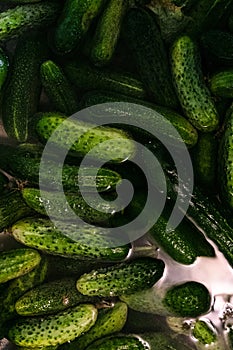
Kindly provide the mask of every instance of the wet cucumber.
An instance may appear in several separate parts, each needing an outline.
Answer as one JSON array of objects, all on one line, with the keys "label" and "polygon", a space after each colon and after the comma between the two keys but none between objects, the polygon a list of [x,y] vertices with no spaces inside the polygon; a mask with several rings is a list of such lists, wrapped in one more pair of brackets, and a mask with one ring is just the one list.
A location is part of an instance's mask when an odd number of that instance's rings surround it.
[{"label": "wet cucumber", "polygon": [[89,346],[86,350],[110,350],[108,349],[115,350],[122,350],[120,349],[129,350],[149,350],[150,348],[142,343],[143,342],[136,337],[125,335],[110,337],[101,339],[101,340],[95,342]]},{"label": "wet cucumber", "polygon": [[203,132],[209,132],[217,129],[219,122],[219,117],[209,91],[205,83],[203,75],[201,70],[200,59],[197,45],[193,39],[187,35],[183,35],[174,41],[171,51],[171,60],[172,72],[174,84],[180,103],[187,118],[197,129]]},{"label": "wet cucumber", "polygon": [[84,303],[94,303],[100,300],[96,298],[91,298],[83,295],[77,291],[75,278],[65,278],[63,279],[45,283],[37,287],[32,289],[26,293],[17,300],[15,304],[15,309],[18,314],[22,316],[39,316],[57,313],[71,307]]},{"label": "wet cucumber", "polygon": [[68,115],[72,115],[73,113],[77,112],[78,108],[77,97],[75,92],[72,86],[67,79],[62,70],[55,62],[50,60],[45,62],[41,66],[40,71],[41,81],[46,93],[55,109],[60,112],[64,113]]},{"label": "wet cucumber", "polygon": [[21,35],[29,29],[39,29],[51,26],[56,19],[59,13],[60,9],[60,3],[55,1],[42,1],[41,3],[35,4],[27,4],[15,7],[16,8],[9,9],[0,13],[0,29],[1,27],[0,36],[0,41],[8,40]]},{"label": "wet cucumber", "polygon": [[95,90],[95,89],[100,90],[113,91],[134,97],[144,99],[147,95],[143,83],[139,80],[135,78],[129,73],[121,72],[116,71],[105,68],[106,69],[100,69],[96,68],[85,62],[80,60],[76,61],[69,62],[64,66],[64,70],[67,76],[72,83],[79,89],[84,91]]},{"label": "wet cucumber", "polygon": [[40,262],[41,258],[40,254],[36,251],[32,249],[24,248],[18,248],[18,249],[6,251],[0,253],[0,264],[1,268],[0,275],[0,283],[4,283],[27,273],[34,269]]},{"label": "wet cucumber", "polygon": [[25,142],[28,137],[28,126],[29,118],[36,112],[39,101],[41,89],[40,82],[39,71],[41,62],[44,60],[46,53],[46,47],[44,43],[44,38],[34,34],[32,35],[24,35],[18,43],[14,56],[14,60],[11,73],[3,98],[3,109],[2,114],[4,128],[8,136],[13,138],[20,142]]},{"label": "wet cucumber", "polygon": [[107,64],[111,61],[113,55],[117,44],[121,29],[121,25],[125,14],[128,7],[128,2],[124,0],[114,1],[116,0],[110,0],[99,21],[97,26],[93,40],[91,52],[91,59],[93,63],[97,66],[103,66]]},{"label": "wet cucumber", "polygon": [[97,317],[97,310],[92,304],[82,304],[54,315],[40,318],[28,318],[26,317],[14,323],[11,327],[8,333],[8,339],[18,346],[33,347],[55,346],[72,340],[86,332],[94,325]]},{"label": "wet cucumber", "polygon": [[41,219],[29,218],[17,222],[11,229],[12,234],[15,239],[25,245],[31,247],[44,251],[50,254],[59,255],[67,257],[75,257],[79,259],[87,259],[109,261],[120,261],[126,258],[129,252],[130,247],[127,245],[122,246],[116,238],[111,240],[111,247],[107,246],[106,241],[111,239],[105,235],[101,236],[101,228],[95,227],[94,226],[86,228],[83,226],[77,225],[70,223],[64,224],[60,224],[61,229],[57,229],[51,221],[47,219]]},{"label": "wet cucumber", "polygon": [[132,8],[127,14],[124,25],[124,35],[126,39],[126,43],[132,51],[132,56],[135,61],[138,70],[141,78],[147,89],[148,93],[155,102],[162,106],[173,108],[178,107],[178,101],[173,87],[168,56],[166,49],[161,36],[161,33],[157,25],[152,11],[138,8]]},{"label": "wet cucumber", "polygon": [[192,336],[201,344],[205,345],[204,346],[216,343],[217,339],[217,333],[213,331],[214,330],[210,328],[206,322],[201,320],[197,320],[194,325],[192,332]]},{"label": "wet cucumber", "polygon": [[[123,131],[117,129],[104,126],[95,127],[97,125],[84,122],[77,119],[68,119],[60,114],[50,113],[44,113],[41,117],[36,126],[36,131],[39,137],[43,142],[47,142],[56,129],[56,138],[53,136],[53,141],[57,146],[72,152],[72,155],[79,156],[86,156],[88,152],[94,148],[90,157],[95,160],[102,160],[116,162],[121,162],[134,156],[135,152],[135,144],[128,134]],[[71,145],[71,140],[75,141]]]},{"label": "wet cucumber", "polygon": [[232,98],[233,96],[233,69],[227,69],[229,70],[224,70],[216,73],[211,77],[210,82],[210,89],[213,94],[224,98]]},{"label": "wet cucumber", "polygon": [[82,0],[78,1],[74,0],[66,0],[65,4],[60,17],[57,24],[53,37],[53,43],[55,50],[59,53],[64,54],[69,52],[76,48],[85,34],[88,30],[91,24],[95,17],[99,14],[106,2],[106,0]]},{"label": "wet cucumber", "polygon": [[164,271],[164,262],[161,260],[150,258],[137,258],[130,262],[110,267],[97,269],[81,276],[77,282],[77,288],[83,295],[95,295],[107,297],[108,296],[118,296],[124,294],[129,294],[144,289],[149,288],[155,284],[162,276]]},{"label": "wet cucumber", "polygon": [[100,309],[98,315],[95,325],[86,333],[82,336],[71,342],[62,346],[62,350],[73,350],[77,349],[82,350],[86,349],[90,344],[99,339],[104,337],[121,331],[125,324],[127,319],[128,308],[126,304],[122,302],[116,302],[113,307],[104,309]]}]

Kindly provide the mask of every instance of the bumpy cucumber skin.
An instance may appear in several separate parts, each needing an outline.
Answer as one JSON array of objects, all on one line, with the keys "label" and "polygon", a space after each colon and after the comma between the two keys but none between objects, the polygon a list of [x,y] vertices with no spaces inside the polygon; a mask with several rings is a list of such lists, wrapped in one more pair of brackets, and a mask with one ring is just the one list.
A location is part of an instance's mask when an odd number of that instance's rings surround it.
[{"label": "bumpy cucumber skin", "polygon": [[[75,257],[81,259],[87,259],[116,261],[120,261],[126,258],[129,252],[129,245],[119,246],[119,242],[112,240],[112,248],[106,247],[106,238],[96,234],[101,232],[101,228],[93,228],[92,230],[78,227],[74,224],[63,224],[64,229],[63,232],[68,232],[70,236],[73,233],[74,240],[61,233],[48,219],[39,219],[29,218],[18,222],[12,227],[12,234],[16,240],[26,245],[55,255],[59,255],[67,257]],[[80,236],[80,242],[78,239]]]},{"label": "bumpy cucumber skin", "polygon": [[163,106],[174,108],[178,107],[178,102],[172,82],[170,69],[169,60],[161,35],[160,31],[157,25],[152,11],[138,8],[135,8],[130,10],[127,14],[124,25],[124,34],[127,40],[127,44],[130,48],[141,78],[147,89],[148,93],[155,102]]},{"label": "bumpy cucumber skin", "polygon": [[105,297],[110,296],[118,296],[124,294],[130,294],[139,290],[149,288],[157,282],[163,275],[165,265],[163,261],[161,260],[150,258],[138,258],[128,263],[124,263],[110,267],[94,270],[89,273],[82,275],[77,282],[77,289],[85,295],[96,295]]},{"label": "bumpy cucumber skin", "polygon": [[129,350],[149,350],[149,347],[143,345],[143,343],[137,338],[132,336],[128,336],[121,335],[117,336],[111,337],[105,339],[105,338],[102,339],[95,342],[89,346],[88,346],[86,350],[110,350],[108,349],[117,350],[122,350],[120,349]]},{"label": "bumpy cucumber skin", "polygon": [[60,17],[57,24],[53,37],[53,44],[56,51],[64,54],[69,52],[76,48],[85,34],[89,28],[94,18],[99,14],[107,0],[81,0],[77,2],[76,0],[66,0],[65,4]]},{"label": "bumpy cucumber skin", "polygon": [[29,272],[35,268],[40,262],[41,258],[40,254],[36,251],[32,249],[22,248],[17,249],[3,252],[0,253],[0,263],[1,267],[0,276],[0,283],[4,283],[12,279],[16,278]]},{"label": "bumpy cucumber skin", "polygon": [[107,64],[111,61],[113,55],[117,44],[121,29],[121,25],[125,14],[128,7],[128,2],[124,0],[114,1],[116,0],[110,0],[98,23],[93,40],[91,53],[90,57],[93,63],[97,66],[103,66]]},{"label": "bumpy cucumber skin", "polygon": [[36,112],[39,101],[41,89],[39,74],[40,65],[46,54],[46,47],[44,43],[44,38],[34,35],[30,36],[26,35],[21,38],[17,45],[12,66],[11,76],[10,77],[4,94],[2,115],[4,128],[8,136],[13,138],[20,142],[25,142],[28,137],[28,126],[29,118]]},{"label": "bumpy cucumber skin", "polygon": [[102,90],[113,91],[137,98],[143,99],[147,97],[147,92],[146,94],[145,88],[142,82],[134,77],[128,73],[121,73],[107,69],[100,69],[93,67],[87,63],[83,62],[79,60],[78,62],[69,62],[64,66],[64,70],[66,74],[69,79],[77,88],[85,91],[92,90]]},{"label": "bumpy cucumber skin", "polygon": [[186,282],[186,283],[179,285],[173,287],[167,291],[163,300],[163,303],[165,307],[172,311],[175,315],[183,317],[196,317],[206,312],[210,309],[211,301],[211,297],[209,292],[206,287],[202,284],[197,282]]},{"label": "bumpy cucumber skin", "polygon": [[67,342],[72,340],[79,336],[83,333],[88,331],[95,323],[97,316],[97,310],[92,304],[82,304],[75,307],[57,314],[39,318],[24,318],[14,323],[8,333],[8,339],[18,346],[35,347],[53,346]]},{"label": "bumpy cucumber skin", "polygon": [[[188,147],[193,147],[197,142],[198,138],[198,134],[195,128],[190,124],[188,120],[181,115],[175,111],[169,108],[161,106],[156,105],[146,101],[134,98],[124,95],[111,92],[101,91],[90,91],[82,96],[80,104],[85,108],[98,104],[110,102],[125,102],[137,104],[150,108],[161,114],[165,118],[176,128],[180,135],[182,139]],[[141,129],[132,129],[129,125],[127,129],[135,139],[135,134],[138,139],[142,133]],[[148,123],[152,123],[153,113],[147,117],[146,113],[143,117],[144,120],[148,118]],[[122,129],[126,127],[126,125],[122,125]]]},{"label": "bumpy cucumber skin", "polygon": [[44,1],[37,4],[29,4],[18,6],[12,9],[8,9],[8,10],[0,14],[0,26],[1,30],[0,37],[0,41],[8,40],[21,35],[30,29],[37,29],[46,27],[51,25],[56,19],[58,15],[61,6],[59,2],[51,1]]},{"label": "bumpy cucumber skin", "polygon": [[71,307],[84,303],[96,302],[98,299],[88,297],[83,295],[77,291],[75,278],[64,278],[64,279],[48,282],[30,290],[18,299],[15,305],[15,309],[18,314],[22,316],[39,316],[57,313]]},{"label": "bumpy cucumber skin", "polygon": [[53,61],[50,60],[45,62],[41,65],[40,72],[41,80],[43,88],[44,86],[45,91],[53,105],[56,110],[66,114],[71,115],[76,112],[77,112],[78,108],[77,96],[72,86],[66,78],[63,72],[59,66]]},{"label": "bumpy cucumber skin", "polygon": [[179,100],[185,114],[191,123],[199,130],[203,132],[207,132],[214,131],[219,126],[219,117],[215,106],[212,100],[209,90],[205,84],[201,69],[198,48],[195,42],[188,35],[183,35],[176,40],[173,45],[171,51],[171,65],[174,84]]},{"label": "bumpy cucumber skin", "polygon": [[233,96],[233,69],[228,69],[230,70],[219,71],[221,72],[216,73],[211,77],[210,82],[210,89],[213,94],[224,98],[232,98]]},{"label": "bumpy cucumber skin", "polygon": [[73,350],[77,349],[82,350],[86,349],[90,344],[99,339],[111,334],[116,333],[121,331],[125,324],[127,319],[127,315],[128,309],[126,304],[122,302],[117,302],[112,308],[100,310],[95,324],[88,332],[73,342],[63,345],[63,350]]},{"label": "bumpy cucumber skin", "polygon": [[201,320],[197,320],[192,331],[192,334],[200,343],[205,345],[210,344],[216,342],[217,338],[217,336],[213,331],[207,324],[206,322]]}]

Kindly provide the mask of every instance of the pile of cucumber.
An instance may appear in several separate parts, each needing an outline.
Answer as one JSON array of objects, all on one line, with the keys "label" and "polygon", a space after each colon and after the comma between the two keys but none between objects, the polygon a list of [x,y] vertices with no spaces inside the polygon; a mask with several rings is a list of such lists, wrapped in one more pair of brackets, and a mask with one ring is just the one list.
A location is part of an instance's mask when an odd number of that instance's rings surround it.
[{"label": "pile of cucumber", "polygon": [[[207,317],[215,308],[215,297],[207,283],[194,278],[170,285],[167,281],[170,265],[191,269],[201,259],[210,263],[221,256],[232,270],[233,261],[233,0],[151,0],[4,0],[0,6],[0,99],[1,119],[7,139],[0,139],[0,232],[11,241],[10,248],[2,244],[0,254],[0,350],[6,339],[19,349],[104,350],[177,350],[206,349],[217,350],[233,349],[232,309],[220,320],[222,332]],[[150,208],[150,217],[146,215],[133,233],[123,229],[141,213],[147,201],[149,190],[154,198],[161,198],[164,194],[158,169],[145,159],[141,169],[135,160],[140,152],[139,143],[159,161],[166,184],[166,203],[156,223],[152,220],[157,214],[157,208]],[[179,157],[179,141],[186,147],[193,165],[194,185],[190,190],[185,179],[181,178],[175,161],[161,140],[165,140]],[[167,229],[167,224],[178,197],[180,200],[179,214],[183,211],[182,201],[190,195],[189,206],[178,226]],[[124,207],[118,194],[124,192],[124,178],[132,183],[134,191],[131,201]],[[113,123],[103,123],[103,115],[92,106],[106,104]],[[122,122],[132,116],[131,105],[135,106],[133,117],[136,125],[145,125],[145,129]],[[46,165],[43,167],[43,158],[54,134]],[[141,240],[137,240],[137,230],[144,230]],[[171,125],[179,136],[169,135]],[[152,133],[155,128],[161,134],[161,139]],[[88,158],[88,162],[83,166],[81,161]],[[69,118],[77,113],[78,118]]]}]

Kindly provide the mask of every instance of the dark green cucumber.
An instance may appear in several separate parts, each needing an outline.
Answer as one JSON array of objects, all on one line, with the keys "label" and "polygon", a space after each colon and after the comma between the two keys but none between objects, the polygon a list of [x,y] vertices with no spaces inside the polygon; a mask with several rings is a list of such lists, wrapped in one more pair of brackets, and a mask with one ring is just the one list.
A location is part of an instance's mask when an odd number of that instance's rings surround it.
[{"label": "dark green cucumber", "polygon": [[21,35],[26,32],[30,29],[41,29],[52,25],[55,21],[59,13],[60,9],[60,3],[55,1],[42,1],[41,3],[35,4],[27,4],[16,7],[0,13],[0,29],[1,27],[0,36],[0,41],[8,40]]},{"label": "dark green cucumber", "polygon": [[32,35],[26,35],[22,37],[18,43],[14,56],[14,61],[12,65],[12,69],[8,84],[4,93],[3,102],[3,108],[2,115],[4,128],[8,136],[13,138],[20,142],[26,141],[28,137],[28,126],[29,118],[36,112],[39,101],[41,90],[39,72],[41,63],[44,59],[46,54],[46,47],[44,43],[44,38],[34,34]]},{"label": "dark green cucumber", "polygon": [[224,70],[216,73],[211,77],[210,82],[210,89],[213,94],[224,98],[232,98],[233,96],[233,69],[227,69],[229,70]]},{"label": "dark green cucumber", "polygon": [[45,91],[53,105],[56,110],[66,114],[70,115],[77,112],[78,108],[77,97],[75,92],[72,86],[67,79],[64,74],[61,68],[53,61],[50,60],[45,62],[41,66],[40,71],[42,86],[44,87]]},{"label": "dark green cucumber", "polygon": [[9,183],[9,179],[2,173],[0,171],[0,196],[3,196],[6,192],[6,188]]},{"label": "dark green cucumber", "polygon": [[191,123],[199,130],[203,132],[209,132],[215,130],[219,124],[219,117],[215,106],[208,89],[205,83],[203,74],[202,74],[198,49],[197,44],[189,36],[183,35],[176,40],[173,45],[171,51],[171,62],[173,79],[175,88],[181,105],[185,114]]},{"label": "dark green cucumber", "polygon": [[[99,91],[90,91],[83,96],[80,102],[81,106],[85,108],[99,104],[103,103],[112,102],[126,102],[141,105],[151,109],[161,114],[165,118],[176,128],[180,135],[182,139],[189,148],[193,146],[197,143],[198,135],[196,129],[190,124],[188,120],[181,115],[175,111],[169,108],[161,106],[156,105],[146,101],[141,100],[124,95],[111,92]],[[140,140],[146,138],[146,139],[152,135],[148,135],[145,130],[140,129],[136,129],[129,125],[122,124],[121,127],[129,131],[133,136],[135,138]],[[143,116],[143,123],[147,123],[149,127],[154,121],[155,126],[157,122],[156,120],[157,116],[152,112],[148,113],[148,110]],[[139,123],[142,119],[141,112],[134,115],[134,119],[138,118]],[[93,123],[98,116],[98,115],[93,116]],[[166,128],[162,131],[166,136],[167,134]],[[112,116],[117,122],[117,112],[116,116]],[[123,111],[119,109],[119,114],[122,115]],[[117,106],[115,106],[115,111],[117,111]]]},{"label": "dark green cucumber", "polygon": [[97,316],[97,310],[92,304],[82,304],[57,314],[39,318],[35,318],[27,317],[15,322],[11,327],[8,333],[8,339],[18,346],[35,347],[54,346],[74,339],[90,329],[95,323]]},{"label": "dark green cucumber", "polygon": [[113,296],[118,296],[124,294],[129,294],[152,286],[162,277],[164,270],[164,262],[161,260],[150,258],[137,258],[130,262],[117,265],[110,267],[97,269],[81,276],[77,282],[77,288],[83,295]]},{"label": "dark green cucumber", "polygon": [[91,52],[91,59],[93,63],[97,66],[103,66],[107,64],[111,61],[113,55],[117,44],[121,29],[121,25],[125,14],[128,7],[128,2],[124,0],[114,1],[116,0],[110,0],[105,9],[98,23],[95,34],[93,40]]},{"label": "dark green cucumber", "polygon": [[81,121],[77,119],[68,119],[60,114],[50,113],[44,113],[36,125],[37,134],[43,142],[47,142],[55,131],[56,130],[55,136],[53,136],[53,143],[62,148],[72,152],[73,155],[80,156],[86,156],[88,152],[95,148],[90,157],[96,160],[102,160],[116,162],[121,162],[134,156],[136,147],[133,141],[128,134],[123,131],[117,129],[104,126],[95,127],[96,125]]},{"label": "dark green cucumber", "polygon": [[97,89],[98,90],[102,90],[113,91],[134,97],[144,99],[147,95],[143,83],[139,80],[135,78],[130,74],[125,72],[120,72],[108,69],[100,69],[93,67],[89,64],[80,60],[78,61],[68,62],[64,67],[64,71],[71,82],[78,88],[85,91]]},{"label": "dark green cucumber", "polygon": [[216,193],[218,188],[217,183],[217,167],[218,141],[213,133],[201,134],[200,132],[197,144],[192,150],[192,160],[194,171],[194,178],[195,182],[201,186],[206,193]]},{"label": "dark green cucumber", "polygon": [[32,249],[24,248],[18,248],[18,249],[6,251],[0,253],[0,263],[1,267],[0,276],[0,283],[4,283],[27,273],[34,269],[40,262],[41,258],[40,254],[36,251]]},{"label": "dark green cucumber", "polygon": [[169,61],[165,46],[162,39],[160,30],[157,25],[152,11],[138,8],[135,8],[130,10],[127,14],[124,25],[124,35],[126,38],[126,42],[132,52],[132,58],[134,59],[141,78],[147,89],[148,93],[154,101],[163,106],[174,108],[178,107],[178,101],[173,86],[171,76]]},{"label": "dark green cucumber", "polygon": [[[126,258],[130,249],[129,245],[120,245],[119,240],[109,237],[105,234],[101,235],[101,228],[93,226],[87,228],[84,226],[76,225],[71,223],[65,224],[60,224],[59,230],[49,219],[41,219],[30,218],[16,222],[11,229],[12,234],[15,239],[25,245],[31,247],[44,251],[51,254],[64,256],[67,257],[75,257],[79,259],[86,259],[114,261],[120,261]],[[106,241],[111,242],[111,248],[106,243]]]},{"label": "dark green cucumber", "polygon": [[9,61],[8,57],[5,52],[4,52],[2,48],[0,48],[0,90],[1,90],[5,82],[8,75],[9,65]]},{"label": "dark green cucumber", "polygon": [[119,335],[117,336],[104,338],[91,344],[86,350],[110,350],[108,349],[115,350],[122,350],[120,349],[129,350],[149,350],[149,347],[143,344],[141,340],[140,340],[136,337],[125,335]]},{"label": "dark green cucumber", "polygon": [[154,350],[158,350],[156,349],[163,350],[189,350],[193,349],[193,344],[183,337],[179,338],[179,337],[174,336],[174,334],[168,334],[168,332],[167,331],[163,332],[158,332],[154,331],[156,332],[151,332],[141,333],[141,332],[137,335],[139,336],[144,345],[145,343],[149,345],[149,349]]},{"label": "dark green cucumber", "polygon": [[22,197],[21,193],[17,191],[13,192],[8,193],[1,197],[0,208],[0,231],[1,231],[7,228],[15,222],[20,219],[29,215],[31,215],[36,212],[34,212],[29,206],[28,207]]},{"label": "dark green cucumber", "polygon": [[57,313],[71,307],[84,303],[93,303],[98,301],[100,299],[91,298],[83,295],[77,291],[75,278],[65,278],[63,279],[45,283],[39,286],[32,289],[26,293],[16,301],[15,305],[15,309],[18,314],[22,316],[39,316]]},{"label": "dark green cucumber", "polygon": [[110,308],[104,309],[99,310],[98,316],[95,325],[86,333],[82,336],[73,341],[68,344],[64,344],[62,347],[63,350],[73,350],[77,349],[82,350],[86,349],[89,345],[98,339],[105,337],[114,333],[120,332],[126,323],[127,317],[128,308],[126,304],[122,302],[116,302],[114,306]]},{"label": "dark green cucumber", "polygon": [[196,282],[191,281],[183,284],[177,285],[171,288],[167,291],[163,301],[164,306],[173,312],[175,315],[183,317],[196,317],[209,311],[211,304],[211,297],[209,292],[207,288],[203,284]]},{"label": "dark green cucumber", "polygon": [[233,328],[230,328],[229,332],[228,333],[228,341],[230,348],[230,350],[232,350],[233,348]]},{"label": "dark green cucumber", "polygon": [[76,48],[85,34],[88,30],[91,24],[95,17],[99,14],[106,2],[106,0],[96,0],[92,1],[88,0],[81,0],[77,2],[76,0],[66,0],[65,4],[60,17],[57,24],[53,37],[53,44],[56,51],[64,54],[69,52]]}]

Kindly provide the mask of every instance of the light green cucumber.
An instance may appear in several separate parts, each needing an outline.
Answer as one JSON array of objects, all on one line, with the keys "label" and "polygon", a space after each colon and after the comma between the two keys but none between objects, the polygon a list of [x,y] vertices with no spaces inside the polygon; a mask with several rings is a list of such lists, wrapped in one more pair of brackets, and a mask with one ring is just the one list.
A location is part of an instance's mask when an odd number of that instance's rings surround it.
[{"label": "light green cucumber", "polygon": [[89,273],[82,275],[77,282],[77,289],[82,293],[86,295],[95,295],[107,297],[108,296],[117,296],[125,294],[129,294],[153,286],[163,275],[165,265],[162,260],[155,259],[147,257],[149,258],[137,258],[129,262],[125,262],[115,266],[93,270]]},{"label": "light green cucumber", "polygon": [[195,41],[191,37],[184,35],[176,39],[171,50],[171,65],[174,84],[180,103],[187,118],[197,129],[203,132],[208,132],[216,130],[219,124],[219,117],[215,106],[209,91],[205,83],[203,73],[202,73],[198,47]]},{"label": "light green cucumber", "polygon": [[0,275],[0,283],[4,283],[27,273],[34,269],[40,262],[41,258],[40,254],[36,250],[25,248],[12,249],[14,250],[5,251],[0,253],[0,264],[1,268]]},{"label": "light green cucumber", "polygon": [[205,321],[201,320],[197,320],[194,325],[192,332],[193,337],[197,339],[198,341],[199,342],[204,345],[210,345],[216,342],[217,340],[217,332],[210,328],[210,327]]},{"label": "light green cucumber", "polygon": [[130,247],[127,245],[122,246],[119,242],[117,238],[112,238],[105,235],[101,235],[101,227],[90,226],[86,228],[83,224],[82,226],[70,223],[60,223],[60,227],[56,228],[54,224],[49,219],[29,218],[24,220],[19,221],[12,227],[11,231],[14,238],[26,246],[33,247],[51,254],[64,256],[67,257],[75,257],[79,259],[87,259],[117,261],[125,259],[129,252]]},{"label": "light green cucumber", "polygon": [[39,318],[26,317],[15,322],[11,327],[8,333],[8,339],[18,346],[34,347],[55,346],[72,340],[86,332],[94,325],[97,317],[97,310],[92,304],[82,304],[64,311],[55,315]]},{"label": "light green cucumber", "polygon": [[68,344],[64,344],[62,347],[63,350],[72,350],[77,349],[82,350],[87,349],[88,345],[99,339],[111,334],[116,333],[121,331],[125,324],[127,319],[127,313],[128,309],[126,304],[122,302],[116,302],[113,307],[104,309],[100,309],[98,315],[95,325],[86,333],[82,336],[73,341]]}]

